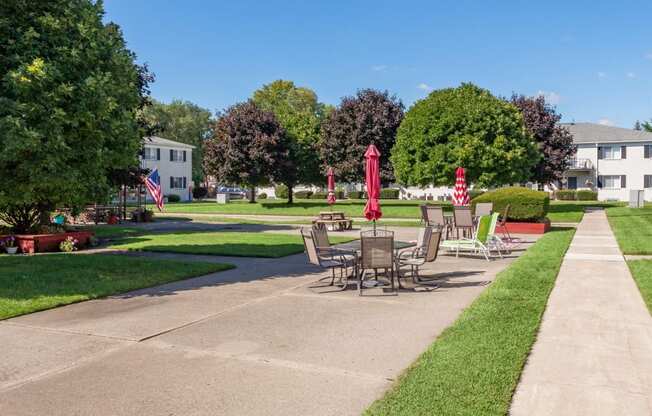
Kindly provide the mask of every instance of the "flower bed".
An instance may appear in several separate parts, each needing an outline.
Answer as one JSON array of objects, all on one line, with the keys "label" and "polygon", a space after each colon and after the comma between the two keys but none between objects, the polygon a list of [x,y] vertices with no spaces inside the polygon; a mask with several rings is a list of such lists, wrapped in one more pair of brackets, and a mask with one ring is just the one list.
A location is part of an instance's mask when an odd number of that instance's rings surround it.
[{"label": "flower bed", "polygon": [[77,240],[80,247],[88,245],[90,237],[95,233],[88,231],[78,231],[76,232],[70,232],[51,234],[16,235],[16,239],[22,253],[32,254],[36,252],[40,252],[59,251],[59,244],[67,238],[72,237]]},{"label": "flower bed", "polygon": [[[543,222],[507,222],[504,226],[510,234],[543,234],[550,230],[550,221],[545,221]],[[495,228],[497,233],[504,233],[504,227],[499,225]]]}]

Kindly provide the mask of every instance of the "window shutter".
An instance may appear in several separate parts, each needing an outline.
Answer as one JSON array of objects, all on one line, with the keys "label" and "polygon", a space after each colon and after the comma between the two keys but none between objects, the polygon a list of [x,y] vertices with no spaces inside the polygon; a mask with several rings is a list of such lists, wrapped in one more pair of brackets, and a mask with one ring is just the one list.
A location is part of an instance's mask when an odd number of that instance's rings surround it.
[{"label": "window shutter", "polygon": [[598,175],[597,180],[598,184],[597,182],[598,188],[602,188],[603,186],[603,177],[602,175]]},{"label": "window shutter", "polygon": [[621,146],[621,159],[626,159],[627,157],[627,146]]},{"label": "window shutter", "polygon": [[160,148],[157,148],[156,151],[156,156],[157,160],[160,160]]},{"label": "window shutter", "polygon": [[620,176],[621,182],[621,188],[626,188],[626,175],[622,175]]},{"label": "window shutter", "polygon": [[[183,177],[183,188],[185,189],[187,184],[187,180],[186,177]],[[185,151],[184,152],[185,154]]]},{"label": "window shutter", "polygon": [[169,160],[172,161],[173,161],[173,151],[171,148],[169,151]]},{"label": "window shutter", "polygon": [[598,158],[599,160],[604,159],[604,156],[603,147],[598,147]]},{"label": "window shutter", "polygon": [[171,189],[174,188],[174,179],[171,175],[170,180],[170,187]]},{"label": "window shutter", "polygon": [[183,154],[183,161],[186,162],[186,152],[184,149]]}]

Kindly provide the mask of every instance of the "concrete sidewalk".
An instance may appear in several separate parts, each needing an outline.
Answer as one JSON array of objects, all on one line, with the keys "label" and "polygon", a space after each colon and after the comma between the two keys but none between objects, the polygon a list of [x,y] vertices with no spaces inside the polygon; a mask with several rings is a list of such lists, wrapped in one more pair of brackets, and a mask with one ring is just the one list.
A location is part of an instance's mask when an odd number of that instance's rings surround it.
[{"label": "concrete sidewalk", "polygon": [[[488,262],[481,258],[443,256],[423,271],[439,280],[441,287],[433,291],[402,291],[398,296],[373,288],[360,298],[354,290],[340,292],[318,280],[325,274],[307,265],[304,254],[278,259],[216,258],[239,265],[237,269],[103,299],[79,303],[0,322],[2,350],[0,357],[0,415],[280,415],[356,415],[377,398],[485,288],[522,250],[507,258]],[[170,258],[178,255],[136,254]]]},{"label": "concrete sidewalk", "polygon": [[567,252],[545,313],[538,337],[527,363],[512,404],[510,414],[515,416],[612,415],[652,415],[652,320],[626,264],[609,225],[604,211],[599,210],[586,213]]}]

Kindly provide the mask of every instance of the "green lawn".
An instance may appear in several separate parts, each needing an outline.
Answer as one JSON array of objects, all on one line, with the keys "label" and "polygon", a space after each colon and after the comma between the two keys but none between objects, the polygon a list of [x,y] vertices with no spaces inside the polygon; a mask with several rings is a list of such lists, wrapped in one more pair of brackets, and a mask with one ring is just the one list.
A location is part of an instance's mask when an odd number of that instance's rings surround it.
[{"label": "green lawn", "polygon": [[631,272],[637,284],[641,294],[651,314],[652,314],[652,260],[634,260],[627,262]]},{"label": "green lawn", "polygon": [[[282,224],[297,225],[312,225],[311,219],[297,219],[280,221],[275,219],[265,219],[264,215],[255,219],[231,217],[226,217],[217,215],[213,216],[207,216],[205,215],[199,216],[191,214],[182,217],[172,216],[165,216],[164,214],[160,216],[156,216],[156,220],[187,221],[209,222],[224,223],[245,224],[268,225]],[[377,226],[395,226],[418,227],[423,224],[418,220],[391,220],[382,219],[377,221]],[[369,227],[373,224],[368,221],[355,219],[353,222],[353,227]]]},{"label": "green lawn", "polygon": [[101,297],[197,276],[232,268],[232,265],[194,262],[170,261],[122,256],[83,254],[54,254],[34,256],[0,256],[0,319],[2,319],[90,299]]},{"label": "green lawn", "polygon": [[366,415],[507,415],[513,393],[532,345],[535,341],[542,315],[565,253],[574,234],[574,230],[554,230],[544,236],[520,258],[499,274],[495,282],[476,299],[473,304],[464,311],[454,324],[445,330],[420,358],[401,376],[393,388],[367,410]]},{"label": "green lawn", "polygon": [[[339,201],[331,208],[325,201],[315,200],[297,200],[292,204],[288,204],[284,201],[266,200],[252,204],[242,201],[237,201],[226,204],[217,204],[213,202],[201,202],[166,204],[165,212],[177,213],[232,214],[267,215],[296,216],[316,216],[319,212],[332,210],[344,212],[349,217],[362,217],[366,200],[349,200]],[[419,206],[423,201],[382,200],[381,205],[385,217],[402,218],[420,218]],[[443,203],[447,207],[451,207],[450,203]]]},{"label": "green lawn", "polygon": [[86,227],[81,227],[84,229],[88,229],[94,232],[96,237],[101,238],[117,238],[136,235],[141,233],[144,231],[142,228],[130,226],[118,225],[96,225],[98,226]]},{"label": "green lawn", "polygon": [[[177,203],[166,205],[165,211],[171,213],[204,214],[225,214],[299,216],[315,216],[322,211],[327,211],[332,208],[324,201],[310,200],[299,200],[291,204],[281,201],[268,200],[252,204],[242,201],[232,202],[228,204],[218,204],[211,202]],[[591,201],[552,201],[548,216],[551,222],[562,222],[575,223],[581,221],[585,206],[614,206],[614,203]],[[388,222],[393,218],[411,218],[415,220],[420,219],[420,213],[419,206],[426,201],[417,200],[382,200],[381,205],[383,212],[383,216]],[[337,202],[331,210],[342,211],[349,217],[361,217],[366,201],[362,200],[346,200]],[[438,202],[447,210],[452,210],[452,205],[447,202]],[[438,203],[432,201],[428,203]]]},{"label": "green lawn", "polygon": [[[121,249],[190,254],[199,254],[250,257],[265,257],[276,258],[303,252],[303,244],[300,234],[286,234],[251,232],[219,232],[182,232],[149,234],[125,238],[113,243],[111,247]],[[331,242],[336,243],[351,241],[352,238],[330,236]]]},{"label": "green lawn", "polygon": [[625,207],[609,208],[607,211],[609,222],[621,249],[624,254],[652,254],[652,206],[646,206],[646,208],[636,209]]},{"label": "green lawn", "polygon": [[579,223],[583,217],[585,207],[589,206],[594,207],[612,207],[623,203],[611,202],[589,201],[551,201],[548,217],[551,222],[560,223]]}]

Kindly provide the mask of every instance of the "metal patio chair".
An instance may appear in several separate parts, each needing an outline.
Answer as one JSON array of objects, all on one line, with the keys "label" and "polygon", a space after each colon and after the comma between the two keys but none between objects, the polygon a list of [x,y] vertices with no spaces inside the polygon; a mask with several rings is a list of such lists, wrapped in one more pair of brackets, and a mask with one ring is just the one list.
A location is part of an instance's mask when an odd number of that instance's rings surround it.
[{"label": "metal patio chair", "polygon": [[491,202],[488,202],[484,203],[478,203],[475,205],[475,209],[474,216],[476,217],[480,217],[486,215],[491,215],[493,212],[493,203]]},{"label": "metal patio chair", "polygon": [[452,231],[450,222],[446,220],[442,206],[426,206],[428,220],[426,226],[434,227],[440,231],[441,231],[446,240],[449,236],[450,231]]},{"label": "metal patio chair", "polygon": [[456,237],[459,241],[460,237],[460,231],[462,231],[462,237],[468,237],[472,236],[475,225],[471,211],[471,208],[468,206],[455,206],[453,212],[453,226],[456,232]]},{"label": "metal patio chair", "polygon": [[396,264],[398,287],[402,288],[400,281],[401,275],[401,266],[409,266],[411,269],[411,275],[413,283],[419,285],[438,286],[426,280],[422,280],[419,275],[419,268],[426,263],[434,262],[437,257],[441,240],[442,231],[434,231],[431,227],[427,227],[420,230],[423,237],[422,241],[417,243],[417,247],[400,252],[396,258]]},{"label": "metal patio chair", "polygon": [[394,281],[394,268],[395,264],[394,259],[394,236],[393,232],[384,230],[370,230],[361,233],[361,255],[358,263],[359,267],[358,290],[361,296],[364,285],[364,278],[367,271],[373,270],[377,281],[377,270],[384,270],[386,276],[389,272],[389,278],[393,292],[395,290]]},{"label": "metal patio chair", "polygon": [[300,231],[302,237],[306,254],[310,263],[319,267],[331,270],[331,280],[330,285],[334,285],[336,275],[335,270],[339,269],[340,274],[339,279],[339,283],[341,286],[341,290],[345,290],[348,284],[349,266],[352,270],[352,274],[356,276],[356,266],[355,255],[347,251],[335,249],[330,247],[324,248],[318,246],[316,240],[315,233],[311,230],[307,231],[302,227]]}]

